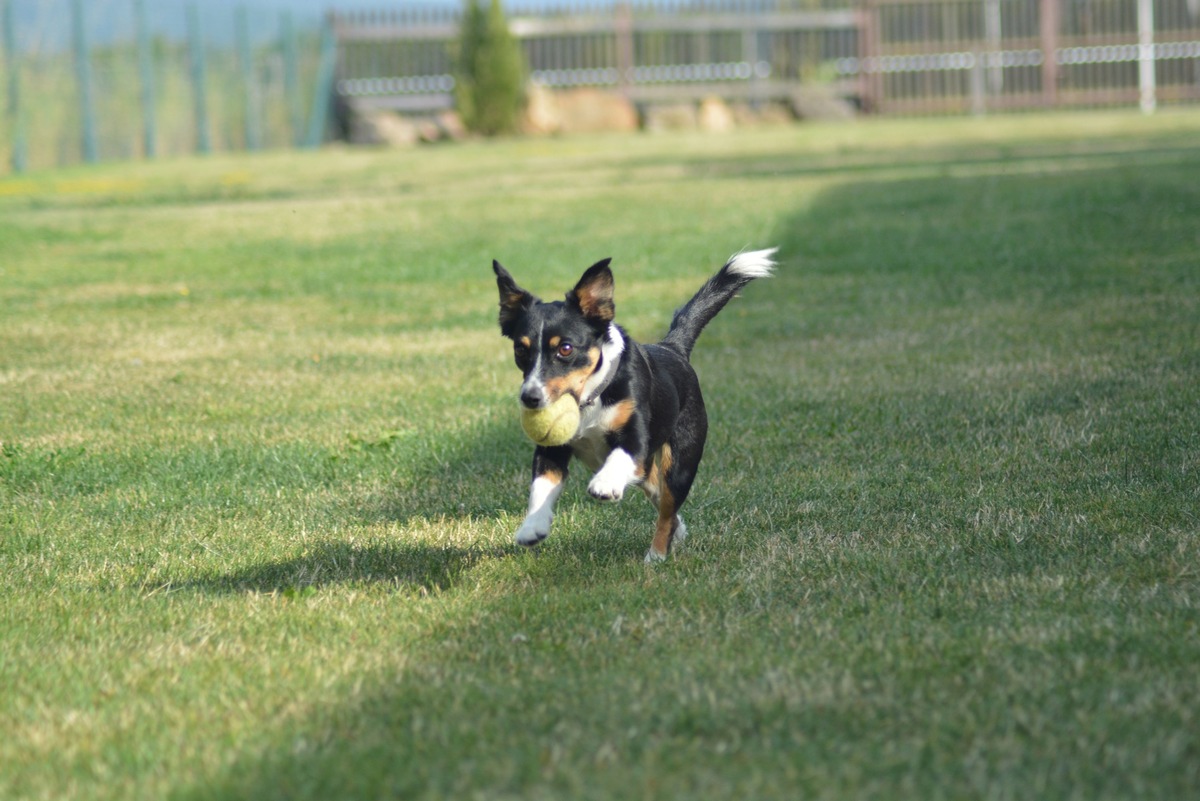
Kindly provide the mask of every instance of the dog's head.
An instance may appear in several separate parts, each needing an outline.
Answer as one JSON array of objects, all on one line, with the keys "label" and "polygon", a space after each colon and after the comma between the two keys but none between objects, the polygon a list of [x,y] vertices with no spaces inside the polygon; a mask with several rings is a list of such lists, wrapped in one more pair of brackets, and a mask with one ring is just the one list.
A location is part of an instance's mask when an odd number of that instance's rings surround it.
[{"label": "dog's head", "polygon": [[607,258],[588,268],[564,301],[544,302],[516,284],[511,275],[497,261],[493,262],[499,293],[499,321],[502,334],[512,340],[515,360],[524,377],[519,396],[522,404],[529,409],[542,408],[567,393],[580,402],[585,401],[589,382],[597,373],[613,338],[610,330],[615,310],[613,299],[614,282]]}]

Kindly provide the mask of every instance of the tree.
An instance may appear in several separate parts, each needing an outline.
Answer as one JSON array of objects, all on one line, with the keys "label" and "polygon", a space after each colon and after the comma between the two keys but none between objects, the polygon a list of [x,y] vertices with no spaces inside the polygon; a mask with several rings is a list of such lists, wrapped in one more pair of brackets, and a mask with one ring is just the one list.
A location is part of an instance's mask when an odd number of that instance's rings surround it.
[{"label": "tree", "polygon": [[485,12],[481,0],[467,0],[460,31],[459,54],[455,88],[456,102],[464,123],[468,129],[488,136],[517,132],[519,125],[526,69],[522,50],[510,31],[499,0],[490,0],[490,6]]}]

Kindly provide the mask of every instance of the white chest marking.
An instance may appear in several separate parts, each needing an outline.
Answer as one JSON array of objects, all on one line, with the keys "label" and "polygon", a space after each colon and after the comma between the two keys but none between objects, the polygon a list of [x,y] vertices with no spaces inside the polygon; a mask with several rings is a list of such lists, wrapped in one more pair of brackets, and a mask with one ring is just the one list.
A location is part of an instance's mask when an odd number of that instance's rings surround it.
[{"label": "white chest marking", "polygon": [[574,455],[593,471],[598,470],[612,451],[606,440],[612,422],[618,410],[617,406],[605,407],[598,403],[582,408],[580,426],[571,444]]}]

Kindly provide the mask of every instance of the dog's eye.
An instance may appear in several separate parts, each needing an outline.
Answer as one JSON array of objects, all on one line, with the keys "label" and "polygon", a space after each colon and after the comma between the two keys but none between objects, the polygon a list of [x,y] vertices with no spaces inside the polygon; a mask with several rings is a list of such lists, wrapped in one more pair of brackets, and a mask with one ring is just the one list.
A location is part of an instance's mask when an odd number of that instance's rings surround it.
[{"label": "dog's eye", "polygon": [[557,354],[560,358],[568,358],[573,354],[574,348],[571,343],[564,342],[558,347]]}]

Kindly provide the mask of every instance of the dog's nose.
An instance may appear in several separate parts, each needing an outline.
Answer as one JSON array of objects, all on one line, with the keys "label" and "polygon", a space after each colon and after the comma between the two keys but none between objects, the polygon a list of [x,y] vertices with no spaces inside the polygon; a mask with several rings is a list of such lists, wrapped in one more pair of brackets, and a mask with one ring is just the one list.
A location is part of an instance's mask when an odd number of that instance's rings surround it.
[{"label": "dog's nose", "polygon": [[545,405],[546,398],[544,390],[540,387],[531,386],[523,388],[520,397],[521,404],[529,409],[536,409]]}]

